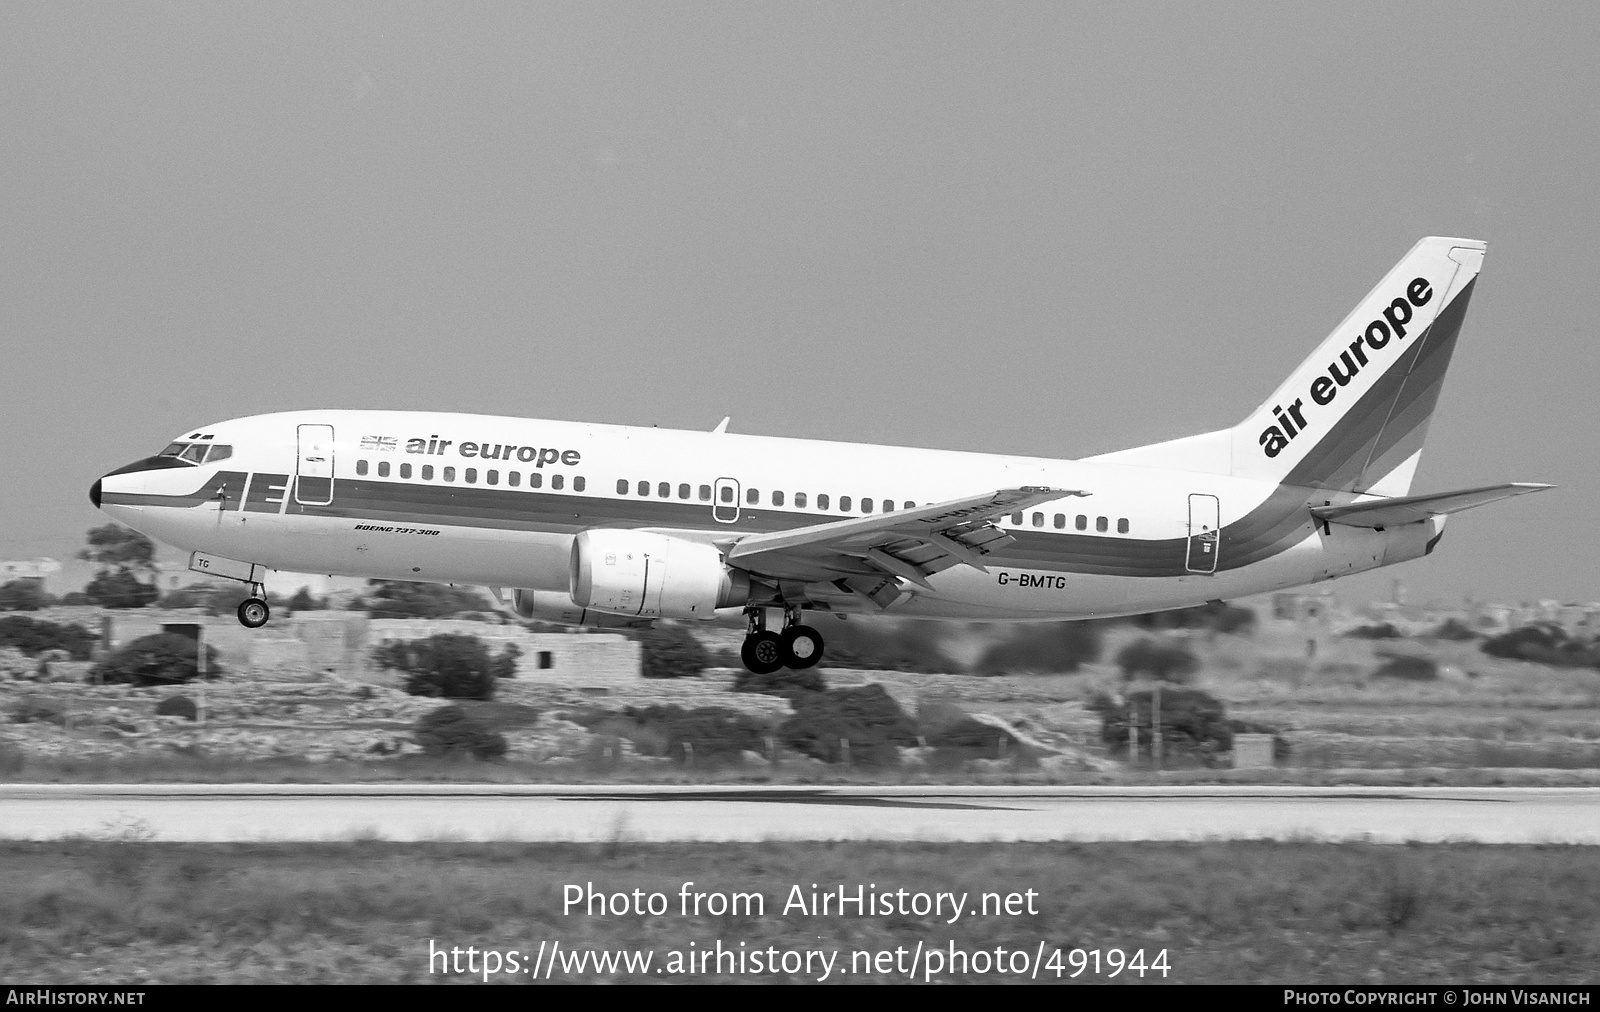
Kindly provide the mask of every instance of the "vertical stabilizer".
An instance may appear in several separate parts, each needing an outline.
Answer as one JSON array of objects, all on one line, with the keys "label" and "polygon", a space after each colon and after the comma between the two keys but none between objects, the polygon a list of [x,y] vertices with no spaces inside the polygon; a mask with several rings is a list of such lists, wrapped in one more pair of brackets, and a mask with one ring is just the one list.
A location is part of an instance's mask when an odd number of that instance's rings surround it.
[{"label": "vertical stabilizer", "polygon": [[1233,474],[1294,485],[1395,496],[1408,492],[1435,404],[1484,255],[1485,242],[1432,236],[1421,240],[1269,398],[1231,432]]}]

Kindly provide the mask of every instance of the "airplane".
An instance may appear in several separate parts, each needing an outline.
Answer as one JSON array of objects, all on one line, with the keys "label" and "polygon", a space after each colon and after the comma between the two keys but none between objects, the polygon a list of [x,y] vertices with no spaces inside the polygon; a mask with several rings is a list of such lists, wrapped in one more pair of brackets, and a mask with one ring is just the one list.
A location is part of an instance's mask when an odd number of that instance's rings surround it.
[{"label": "airplane", "polygon": [[737,434],[726,430],[691,431],[464,414],[378,410],[305,410],[220,421],[187,431],[158,453],[107,473],[90,488],[92,504],[129,527],[190,552],[190,568],[250,586],[237,618],[251,629],[270,620],[262,582],[268,570],[484,586],[520,616],[601,628],[644,627],[659,619],[708,620],[742,610],[748,628],[740,657],[757,674],[810,667],[822,659],[826,644],[807,616],[824,612],[996,621],[1059,621],[1169,610],[1327,580],[1431,554],[1451,513],[1553,486],[1515,482],[1426,495],[1409,491],[1432,414],[1486,251],[1482,241],[1430,236],[1420,240],[1270,397],[1233,427],[1074,461]]}]

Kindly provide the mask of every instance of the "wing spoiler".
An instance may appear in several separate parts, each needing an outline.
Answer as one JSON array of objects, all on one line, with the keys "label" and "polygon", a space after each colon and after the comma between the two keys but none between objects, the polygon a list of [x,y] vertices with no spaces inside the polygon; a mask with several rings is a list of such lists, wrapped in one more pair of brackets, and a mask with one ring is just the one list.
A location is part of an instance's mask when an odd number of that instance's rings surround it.
[{"label": "wing spoiler", "polygon": [[1544,490],[1556,486],[1537,483],[1509,483],[1499,485],[1442,493],[1381,499],[1342,505],[1312,506],[1310,511],[1318,520],[1350,526],[1381,529],[1429,519],[1434,516],[1457,512],[1511,497]]}]

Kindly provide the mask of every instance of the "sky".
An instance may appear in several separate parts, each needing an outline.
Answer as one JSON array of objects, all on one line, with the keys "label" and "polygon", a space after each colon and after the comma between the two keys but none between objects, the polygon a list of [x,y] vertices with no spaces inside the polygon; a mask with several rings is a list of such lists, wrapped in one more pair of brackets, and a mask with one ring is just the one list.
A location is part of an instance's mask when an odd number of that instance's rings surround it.
[{"label": "sky", "polygon": [[86,499],[94,478],[210,421],[290,408],[355,407],[443,410],[703,429],[731,414],[733,431],[1071,458],[1233,425],[1264,399],[1422,235],[1487,239],[1488,254],[1412,491],[1424,493],[1516,480],[1554,482],[1561,488],[1456,516],[1432,557],[1334,584],[1342,599],[1386,599],[1398,577],[1411,600],[1600,600],[1592,388],[1600,378],[1596,168],[1600,161],[1600,5],[1453,3],[1053,3],[7,4],[0,8],[0,377],[6,433],[0,492],[0,558],[70,557],[102,517]]}]

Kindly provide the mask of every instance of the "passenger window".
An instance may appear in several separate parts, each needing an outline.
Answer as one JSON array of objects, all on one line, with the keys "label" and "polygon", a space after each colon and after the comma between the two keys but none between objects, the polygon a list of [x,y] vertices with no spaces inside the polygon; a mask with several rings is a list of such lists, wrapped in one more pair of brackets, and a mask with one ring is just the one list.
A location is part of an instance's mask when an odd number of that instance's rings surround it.
[{"label": "passenger window", "polygon": [[783,492],[779,491],[775,491],[771,493],[772,505],[780,507],[784,505],[785,496]]},{"label": "passenger window", "polygon": [[1119,518],[1117,526],[1118,533],[1128,533],[1129,529],[1129,522],[1127,518]]},{"label": "passenger window", "polygon": [[1044,527],[1044,514],[1041,512],[1034,512],[1032,516],[1032,523],[1035,528]]},{"label": "passenger window", "polygon": [[423,465],[421,469],[421,479],[430,481],[433,480],[434,474],[434,469],[433,465]]},{"label": "passenger window", "polygon": [[530,488],[540,488],[543,482],[543,478],[540,472],[535,471],[529,473],[528,483]]},{"label": "passenger window", "polygon": [[1086,515],[1077,515],[1075,521],[1075,529],[1081,531],[1087,529],[1087,519]]},{"label": "passenger window", "polygon": [[847,496],[841,496],[839,499],[839,507],[842,512],[851,512],[851,497]]},{"label": "passenger window", "polygon": [[412,465],[409,463],[401,463],[399,470],[399,476],[403,479],[409,479],[412,477],[413,469]]},{"label": "passenger window", "polygon": [[557,490],[562,489],[564,484],[564,475],[557,474],[552,476],[551,481],[551,488]]},{"label": "passenger window", "polygon": [[206,459],[207,463],[212,463],[227,459],[232,455],[232,446],[225,444],[213,445]]},{"label": "passenger window", "polygon": [[891,500],[885,499],[882,505],[883,512],[892,512],[894,509],[894,502]]},{"label": "passenger window", "polygon": [[711,501],[712,495],[711,490],[711,486],[707,485],[699,485],[698,498],[705,503]]},{"label": "passenger window", "polygon": [[1011,515],[1011,525],[1020,526],[1023,524],[1023,513],[1019,512],[1016,512]]},{"label": "passenger window", "polygon": [[794,504],[796,508],[805,508],[807,505],[807,494],[802,492],[794,494]]},{"label": "passenger window", "polygon": [[618,479],[616,488],[617,488],[617,495],[625,495],[628,493],[629,483],[627,479]]},{"label": "passenger window", "polygon": [[389,461],[379,461],[377,469],[377,473],[379,477],[389,477],[391,468]]},{"label": "passenger window", "polygon": [[1055,529],[1064,529],[1066,525],[1066,518],[1064,514],[1058,514],[1060,513],[1054,515],[1053,521]]},{"label": "passenger window", "polygon": [[455,481],[455,468],[452,466],[447,466],[442,469],[442,476],[444,481]]},{"label": "passenger window", "polygon": [[648,497],[650,493],[650,483],[647,481],[639,481],[637,484],[637,494],[642,497]]},{"label": "passenger window", "polygon": [[731,486],[723,486],[720,491],[720,497],[723,503],[734,503],[734,492]]},{"label": "passenger window", "polygon": [[864,513],[871,513],[873,510],[873,500],[870,498],[863,498],[861,501],[861,511]]},{"label": "passenger window", "polygon": [[364,476],[368,474],[368,461],[364,459],[357,460],[355,469],[358,476]]},{"label": "passenger window", "polygon": [[179,455],[181,459],[198,464],[202,462],[205,456],[208,445],[203,443],[197,443],[191,445]]},{"label": "passenger window", "polygon": [[1103,516],[1097,518],[1096,523],[1096,528],[1097,532],[1106,532],[1108,529],[1108,519]]},{"label": "passenger window", "polygon": [[476,468],[466,468],[464,477],[467,483],[476,483],[478,473]]},{"label": "passenger window", "polygon": [[521,478],[520,472],[513,471],[507,473],[507,484],[511,487],[516,487],[520,486]]},{"label": "passenger window", "polygon": [[907,510],[914,509],[915,507],[915,503],[911,501],[905,501],[903,504],[903,508]]},{"label": "passenger window", "polygon": [[486,471],[485,479],[487,484],[496,485],[499,483],[499,471],[492,469]]},{"label": "passenger window", "polygon": [[821,510],[829,510],[830,498],[828,494],[818,494],[816,498],[817,508]]},{"label": "passenger window", "polygon": [[691,486],[686,483],[680,483],[678,487],[678,497],[682,500],[688,500],[691,496]]},{"label": "passenger window", "polygon": [[748,488],[746,495],[747,504],[751,505],[755,505],[759,504],[760,494],[758,490],[754,488]]},{"label": "passenger window", "polygon": [[574,478],[573,487],[575,491],[583,492],[586,487],[586,481],[584,477],[580,476]]},{"label": "passenger window", "polygon": [[671,484],[667,482],[660,482],[657,488],[657,495],[661,498],[671,498]]}]

